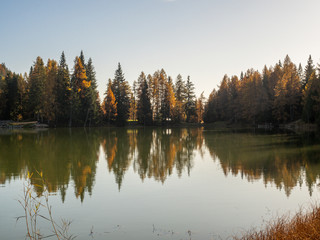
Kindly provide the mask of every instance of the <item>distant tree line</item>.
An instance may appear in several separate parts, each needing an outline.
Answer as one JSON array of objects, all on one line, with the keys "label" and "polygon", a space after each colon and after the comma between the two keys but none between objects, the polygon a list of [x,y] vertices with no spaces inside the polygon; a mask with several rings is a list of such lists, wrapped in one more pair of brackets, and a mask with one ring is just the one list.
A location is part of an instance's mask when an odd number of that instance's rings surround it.
[{"label": "distant tree line", "polygon": [[225,75],[222,80],[218,90],[212,91],[205,106],[204,115],[204,121],[209,122],[220,121],[258,123],[274,123],[278,124],[290,122],[301,119],[308,123],[320,123],[320,69],[315,67],[310,55],[308,61],[304,69],[302,68],[301,64],[297,67],[290,59],[287,55],[283,62],[280,61],[272,67],[265,66],[262,73],[249,68],[246,73],[241,73],[240,77],[236,76],[229,77]]},{"label": "distant tree line", "polygon": [[156,71],[153,75],[142,72],[131,87],[125,77],[119,62],[113,79],[109,79],[103,101],[101,102],[97,88],[96,74],[91,57],[86,62],[82,50],[79,56],[75,57],[73,69],[70,73],[63,51],[59,62],[49,59],[45,65],[41,57],[37,57],[28,74],[17,74],[9,70],[4,64],[0,64],[0,119],[8,119],[16,121],[31,120],[47,123],[52,126],[94,126],[108,124],[123,126],[130,120],[145,125],[188,122],[189,123],[213,122],[218,121],[258,123],[284,123],[303,118],[307,123],[320,122],[320,70],[314,66],[311,55],[305,68],[293,64],[288,56],[273,67],[264,67],[262,73],[251,69],[239,76],[224,76],[217,91],[213,89],[207,101],[202,93],[199,98],[196,98],[194,85],[189,76],[185,82],[180,74],[173,80],[163,69]]},{"label": "distant tree line", "polygon": [[198,104],[194,91],[194,85],[188,76],[186,83],[179,74],[174,84],[163,69],[147,76],[142,72],[131,88],[125,77],[119,62],[113,81],[109,79],[104,99],[101,103],[97,87],[96,73],[91,58],[86,62],[82,50],[80,56],[75,57],[73,71],[69,71],[64,52],[63,51],[59,62],[49,59],[45,65],[41,57],[37,58],[30,70],[29,74],[17,74],[8,70],[4,64],[0,64],[0,119],[8,119],[16,121],[27,120],[35,120],[55,126],[91,126],[109,123],[122,126],[131,120],[145,125],[160,124],[167,122],[177,123],[184,122],[197,122],[200,118],[197,109]]},{"label": "distant tree line", "polygon": [[9,119],[17,121],[26,120],[36,120],[40,122],[46,122],[52,125],[57,125],[74,126],[95,124],[99,122],[101,113],[99,95],[97,90],[97,86],[94,67],[90,58],[86,63],[82,51],[80,56],[75,58],[73,73],[70,74],[66,61],[64,53],[62,53],[59,64],[54,60],[48,59],[46,66],[41,57],[38,57],[31,68],[29,74],[22,75],[14,73],[7,69],[4,64],[0,65],[0,119]]}]

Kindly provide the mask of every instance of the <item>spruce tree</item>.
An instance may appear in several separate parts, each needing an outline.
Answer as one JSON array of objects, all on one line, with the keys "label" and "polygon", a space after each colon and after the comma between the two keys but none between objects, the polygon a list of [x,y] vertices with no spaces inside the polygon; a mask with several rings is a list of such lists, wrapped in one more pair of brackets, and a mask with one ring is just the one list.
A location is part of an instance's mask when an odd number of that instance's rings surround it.
[{"label": "spruce tree", "polygon": [[314,106],[315,104],[314,97],[318,95],[318,94],[315,89],[316,83],[320,80],[316,78],[315,73],[314,71],[309,78],[308,81],[308,82],[303,90],[302,95],[303,95],[302,98],[303,109],[302,116],[304,121],[309,123],[310,122],[314,122],[316,117],[316,113],[314,111]]},{"label": "spruce tree", "polygon": [[190,122],[192,118],[195,114],[195,101],[194,84],[191,82],[190,77],[190,76],[187,77],[186,88],[186,97],[185,110],[187,119],[187,122]]},{"label": "spruce tree", "polygon": [[130,88],[127,82],[124,77],[120,63],[118,63],[118,67],[115,73],[115,77],[114,77],[112,86],[112,90],[115,96],[117,105],[117,117],[116,121],[117,125],[118,125],[122,126],[126,124],[129,116],[130,100],[129,98],[130,94]]},{"label": "spruce tree", "polygon": [[202,123],[203,122],[204,112],[204,106],[205,108],[204,104],[205,100],[204,93],[203,91],[200,96],[197,100],[196,105],[196,109],[197,121],[198,123]]},{"label": "spruce tree", "polygon": [[62,52],[59,63],[58,70],[57,79],[55,87],[56,105],[55,104],[56,122],[57,124],[66,125],[69,118],[70,109],[71,93],[70,79],[70,75],[64,52]]},{"label": "spruce tree", "polygon": [[72,126],[72,122],[75,122],[77,126],[78,125],[84,122],[86,117],[87,111],[83,111],[81,107],[83,106],[84,98],[86,97],[87,89],[90,87],[91,83],[90,81],[87,81],[86,71],[84,67],[80,58],[76,56],[75,60],[74,71],[71,80],[72,95],[71,98],[70,115],[69,126]]},{"label": "spruce tree", "polygon": [[80,58],[81,62],[83,67],[86,67],[84,54],[83,51],[84,50],[81,50],[79,58]]},{"label": "spruce tree", "polygon": [[43,121],[44,113],[44,96],[45,92],[46,76],[46,70],[43,61],[41,57],[37,57],[36,61],[32,67],[29,82],[28,100],[29,112],[32,118],[33,117],[39,121]]},{"label": "spruce tree", "polygon": [[84,126],[86,126],[89,120],[89,125],[91,125],[91,122],[97,123],[99,119],[99,108],[100,108],[99,104],[97,100],[98,96],[97,86],[96,75],[93,64],[91,58],[89,58],[87,65],[86,63],[86,68],[87,82],[91,82],[89,87],[85,89],[85,97],[83,98],[82,105],[82,109],[86,109],[86,115],[85,119]]},{"label": "spruce tree", "polygon": [[4,114],[6,120],[7,119],[17,120],[18,110],[18,80],[19,76],[16,74],[9,71],[5,79],[6,84],[7,88],[6,95],[6,99],[5,116]]},{"label": "spruce tree", "polygon": [[315,66],[313,65],[313,61],[311,55],[309,55],[309,56],[306,67],[305,66],[304,77],[302,80],[302,89],[304,89],[306,85],[307,85],[310,78],[312,74],[315,70]]},{"label": "spruce tree", "polygon": [[138,93],[137,112],[137,116],[139,123],[146,125],[150,125],[152,122],[152,112],[150,99],[149,94],[149,90],[147,80],[145,74],[144,75],[143,71],[139,77],[138,82],[140,83]]},{"label": "spruce tree", "polygon": [[55,120],[56,114],[55,115],[56,97],[55,92],[57,80],[58,70],[58,66],[56,61],[48,59],[47,65],[46,68],[47,73],[47,77],[45,85],[44,104],[44,116],[48,123]]},{"label": "spruce tree", "polygon": [[105,94],[106,96],[103,103],[104,110],[105,114],[105,118],[108,123],[113,123],[116,121],[117,113],[117,104],[116,99],[112,91],[112,83],[110,79],[109,80],[107,90]]},{"label": "spruce tree", "polygon": [[186,94],[186,89],[185,84],[183,80],[181,75],[179,74],[177,77],[175,84],[175,89],[174,87],[176,103],[175,108],[175,121],[179,123],[185,119],[185,112]]},{"label": "spruce tree", "polygon": [[162,119],[162,122],[173,121],[175,118],[175,111],[176,101],[174,93],[172,81],[171,82],[169,77],[168,81],[165,82],[165,84],[163,92],[163,98],[160,111]]}]

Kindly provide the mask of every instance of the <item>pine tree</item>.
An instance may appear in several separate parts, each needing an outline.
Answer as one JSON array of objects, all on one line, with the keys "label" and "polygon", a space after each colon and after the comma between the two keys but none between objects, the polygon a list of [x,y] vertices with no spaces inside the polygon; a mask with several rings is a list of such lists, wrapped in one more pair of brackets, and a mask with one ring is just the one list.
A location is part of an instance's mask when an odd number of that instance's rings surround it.
[{"label": "pine tree", "polygon": [[70,75],[64,52],[62,52],[59,63],[58,70],[57,78],[55,88],[56,103],[55,107],[56,123],[59,124],[66,125],[69,118],[71,95]]},{"label": "pine tree", "polygon": [[292,63],[288,55],[287,55],[284,61],[283,66],[283,74],[281,80],[276,84],[275,88],[274,111],[274,115],[276,119],[280,122],[285,122],[289,120],[292,121],[299,117],[298,110],[297,112],[300,101],[301,94],[300,87],[300,80],[296,66]]},{"label": "pine tree", "polygon": [[184,103],[186,96],[186,89],[185,84],[183,80],[181,75],[179,74],[176,79],[175,86],[175,95],[176,101],[180,101],[180,102]]},{"label": "pine tree", "polygon": [[19,76],[16,74],[9,71],[5,79],[7,89],[6,94],[6,98],[5,115],[5,119],[11,119],[15,120],[17,119],[18,111],[17,104],[18,106],[18,80]]},{"label": "pine tree", "polygon": [[186,119],[187,122],[192,122],[192,119],[195,114],[195,110],[196,106],[195,101],[194,84],[191,82],[190,77],[190,76],[187,77],[186,88],[186,101],[185,105]]},{"label": "pine tree", "polygon": [[84,66],[86,66],[86,71],[87,79],[86,81],[90,83],[90,86],[86,88],[85,89],[84,97],[82,101],[82,109],[86,109],[86,115],[84,123],[85,127],[89,121],[89,126],[90,126],[92,122],[97,123],[98,122],[100,117],[99,115],[100,103],[97,101],[98,97],[96,75],[93,64],[91,58],[89,58],[88,63]]},{"label": "pine tree", "polygon": [[217,112],[220,120],[228,120],[230,119],[229,102],[229,91],[228,87],[230,79],[229,78],[227,75],[225,75],[222,80],[219,87],[217,94],[218,107]]},{"label": "pine tree", "polygon": [[82,66],[86,68],[85,59],[84,55],[83,50],[81,50],[79,58],[81,61]]},{"label": "pine tree", "polygon": [[230,80],[228,85],[229,95],[229,102],[230,118],[231,118],[233,122],[238,122],[236,121],[240,120],[241,116],[239,104],[239,98],[240,86],[240,82],[237,76],[232,76]]},{"label": "pine tree", "polygon": [[23,77],[22,74],[18,74],[20,75],[17,75],[17,93],[15,101],[15,107],[12,120],[20,121],[24,119],[26,115],[25,113],[26,99],[27,94],[26,93],[27,87],[27,83],[26,81],[27,77]]},{"label": "pine tree", "polygon": [[129,116],[130,100],[129,98],[130,94],[130,88],[127,82],[124,77],[120,63],[118,65],[118,69],[116,70],[115,75],[112,86],[112,89],[116,99],[117,107],[117,113],[118,113],[116,121],[117,125],[121,126],[125,125]]},{"label": "pine tree", "polygon": [[91,83],[90,81],[87,81],[86,71],[84,67],[80,58],[76,56],[75,61],[74,70],[71,81],[72,94],[71,98],[70,115],[69,126],[71,126],[73,121],[78,125],[84,122],[85,118],[87,112],[84,113],[81,109],[83,102],[84,97],[85,99],[86,93],[86,89],[90,87]]},{"label": "pine tree", "polygon": [[285,79],[281,79],[276,85],[275,90],[275,94],[273,112],[274,118],[279,122],[286,122],[289,116],[286,110],[286,98],[287,92]]},{"label": "pine tree", "polygon": [[185,119],[185,112],[186,94],[186,89],[185,84],[183,80],[181,75],[179,74],[177,77],[175,84],[175,89],[174,87],[175,93],[175,97],[176,101],[175,108],[175,121],[179,123]]},{"label": "pine tree", "polygon": [[[218,119],[217,108],[218,103],[217,98],[217,92],[214,88],[213,90],[208,97],[208,100],[204,106],[203,121],[207,123],[211,123],[217,120]],[[196,111],[197,117],[197,122],[199,122],[199,111]],[[198,103],[198,99],[197,102],[196,109],[199,109]]]},{"label": "pine tree", "polygon": [[174,93],[173,86],[172,82],[170,80],[165,82],[165,86],[163,92],[163,100],[162,100],[160,112],[161,112],[162,121],[165,122],[174,120],[176,116],[175,113],[176,100],[175,97]]},{"label": "pine tree", "polygon": [[104,107],[105,117],[108,123],[113,123],[116,121],[117,113],[117,106],[116,99],[113,93],[112,88],[112,83],[110,78],[109,80],[107,90],[105,94],[106,94],[106,96],[104,100]]},{"label": "pine tree", "polygon": [[148,86],[147,80],[143,71],[139,77],[138,81],[140,84],[139,86],[137,108],[137,116],[139,123],[146,125],[150,125],[152,122],[152,112]]},{"label": "pine tree", "polygon": [[313,72],[310,77],[309,76],[308,82],[303,90],[302,95],[304,96],[302,97],[303,111],[302,116],[305,121],[309,123],[310,122],[314,122],[316,117],[316,113],[314,111],[315,102],[314,99],[315,96],[319,95],[319,93],[317,93],[315,87],[317,83],[318,79],[316,79],[315,72]]},{"label": "pine tree", "polygon": [[263,88],[262,77],[260,73],[251,69],[252,70],[248,70],[243,80],[242,80],[240,93],[241,95],[239,102],[242,107],[241,112],[242,110],[242,118],[248,122],[254,123],[261,118],[261,116],[265,110],[266,106],[266,97],[265,92]]},{"label": "pine tree", "polygon": [[46,70],[47,77],[45,85],[44,102],[44,116],[46,120],[50,123],[50,121],[54,121],[56,116],[55,114],[56,98],[55,92],[58,73],[58,70],[57,61],[48,59]]},{"label": "pine tree", "polygon": [[33,66],[30,72],[29,87],[28,93],[28,97],[29,103],[28,101],[29,111],[30,115],[32,116],[39,121],[39,120],[43,121],[44,113],[44,96],[45,92],[46,76],[46,70],[43,61],[41,57],[37,57],[36,61]]},{"label": "pine tree", "polygon": [[203,121],[204,110],[205,102],[204,104],[205,100],[204,93],[202,92],[200,96],[197,100],[196,107],[197,121],[198,123],[202,123]]},{"label": "pine tree", "polygon": [[[292,63],[288,55],[285,59],[284,65],[283,70],[284,68],[284,73],[283,77],[288,79],[287,80],[287,86],[288,94],[287,98],[288,102],[289,110],[290,121],[293,121],[297,119],[302,116],[298,112],[301,99],[301,91],[300,84],[301,80],[298,73],[296,65]],[[311,60],[311,55],[310,58]]]},{"label": "pine tree", "polygon": [[302,80],[302,89],[304,89],[310,78],[312,74],[315,70],[315,66],[313,65],[313,61],[311,55],[309,55],[309,56],[306,67],[305,66],[304,77]]}]

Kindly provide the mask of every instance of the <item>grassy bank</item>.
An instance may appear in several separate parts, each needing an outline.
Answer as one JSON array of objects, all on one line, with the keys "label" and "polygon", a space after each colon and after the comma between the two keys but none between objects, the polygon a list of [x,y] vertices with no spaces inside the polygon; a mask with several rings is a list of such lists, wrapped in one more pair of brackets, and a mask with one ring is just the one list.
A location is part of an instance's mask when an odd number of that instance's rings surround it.
[{"label": "grassy bank", "polygon": [[238,237],[234,237],[234,240],[280,240],[284,239],[289,240],[306,240],[304,239],[313,240],[320,240],[320,209],[319,205],[317,206],[313,206],[310,210],[306,212],[300,211],[292,217],[286,215],[278,218],[270,222],[265,226],[263,230],[252,230],[243,234],[242,236]]}]

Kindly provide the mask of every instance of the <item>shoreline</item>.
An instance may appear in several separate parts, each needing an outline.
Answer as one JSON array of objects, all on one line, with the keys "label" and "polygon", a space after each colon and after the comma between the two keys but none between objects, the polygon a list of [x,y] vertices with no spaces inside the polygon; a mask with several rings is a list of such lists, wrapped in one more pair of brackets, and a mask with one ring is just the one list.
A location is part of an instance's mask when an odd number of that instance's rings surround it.
[{"label": "shoreline", "polygon": [[35,121],[20,122],[16,122],[9,120],[0,120],[0,129],[46,129],[69,128],[100,128],[98,127],[107,128],[136,128],[155,127],[174,128],[178,128],[201,127],[214,129],[219,130],[252,130],[279,131],[288,131],[298,133],[317,132],[319,131],[318,124],[306,123],[301,120],[289,123],[283,124],[275,125],[271,123],[258,124],[238,123],[228,123],[224,121],[219,121],[211,123],[185,123],[187,122],[179,123],[162,123],[150,125],[144,125],[134,122],[129,121],[126,125],[122,126],[118,126],[114,124],[104,124],[87,127],[79,126],[74,126],[70,127],[61,125],[62,126],[55,126]]}]

